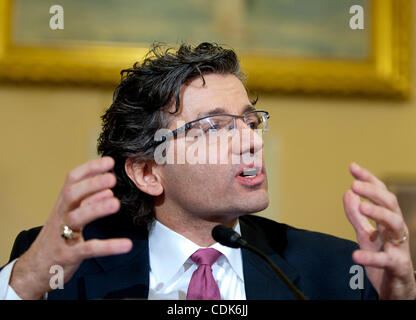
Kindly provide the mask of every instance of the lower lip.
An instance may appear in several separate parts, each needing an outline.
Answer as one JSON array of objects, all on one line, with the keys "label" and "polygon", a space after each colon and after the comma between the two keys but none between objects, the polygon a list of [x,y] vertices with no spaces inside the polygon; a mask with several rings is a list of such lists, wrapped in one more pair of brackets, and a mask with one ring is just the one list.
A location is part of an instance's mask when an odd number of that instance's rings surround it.
[{"label": "lower lip", "polygon": [[237,176],[236,178],[242,183],[249,186],[254,186],[258,185],[262,183],[264,179],[263,173],[260,173],[254,177],[249,177]]}]

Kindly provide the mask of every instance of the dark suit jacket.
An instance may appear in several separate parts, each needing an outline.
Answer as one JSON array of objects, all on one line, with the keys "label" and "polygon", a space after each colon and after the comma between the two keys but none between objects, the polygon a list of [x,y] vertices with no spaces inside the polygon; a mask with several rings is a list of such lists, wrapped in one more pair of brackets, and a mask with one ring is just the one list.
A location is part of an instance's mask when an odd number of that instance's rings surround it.
[{"label": "dark suit jacket", "polygon": [[[276,263],[292,282],[310,299],[377,299],[377,294],[366,277],[363,289],[352,290],[349,285],[352,275],[348,272],[354,263],[351,256],[357,245],[353,242],[320,233],[301,230],[260,217],[249,215],[240,217],[241,234],[247,241],[261,250]],[[86,226],[83,232],[85,239],[98,238],[129,237],[133,242],[133,249],[126,254],[85,260],[69,282],[65,284],[64,289],[57,289],[48,293],[48,299],[105,299],[136,298],[147,299],[149,287],[149,257],[147,228],[133,226],[129,219],[117,214],[93,222]],[[242,252],[245,287],[247,299],[294,299],[293,295],[273,272],[265,262],[252,253],[243,249]],[[13,247],[10,262],[27,250],[38,234],[41,227],[19,233]]]}]

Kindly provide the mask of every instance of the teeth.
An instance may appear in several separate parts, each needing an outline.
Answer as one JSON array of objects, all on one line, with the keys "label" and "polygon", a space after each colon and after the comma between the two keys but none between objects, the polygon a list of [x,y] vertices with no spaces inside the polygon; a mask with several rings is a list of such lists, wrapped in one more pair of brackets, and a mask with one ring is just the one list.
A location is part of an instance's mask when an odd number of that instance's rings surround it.
[{"label": "teeth", "polygon": [[244,168],[243,175],[246,177],[252,178],[256,176],[258,172],[258,169],[254,168],[246,168],[245,170]]}]

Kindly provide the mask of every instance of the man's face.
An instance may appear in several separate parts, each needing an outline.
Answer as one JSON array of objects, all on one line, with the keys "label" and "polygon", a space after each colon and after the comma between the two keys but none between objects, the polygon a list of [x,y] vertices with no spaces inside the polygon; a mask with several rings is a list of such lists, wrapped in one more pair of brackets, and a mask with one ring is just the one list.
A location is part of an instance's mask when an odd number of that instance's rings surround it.
[{"label": "man's face", "polygon": [[[186,158],[184,164],[165,164],[160,167],[164,190],[164,201],[168,202],[172,211],[195,215],[208,220],[223,219],[228,220],[244,214],[261,211],[268,206],[267,181],[263,158],[263,139],[246,125],[242,119],[236,119],[236,127],[240,138],[236,139],[231,138],[212,140],[197,138],[194,142],[186,141],[184,137],[178,137],[170,141],[170,147],[174,148],[176,157],[180,154],[189,154],[190,148],[207,146],[206,163],[191,164]],[[206,84],[199,77],[181,87],[181,105],[179,111],[172,118],[170,129],[176,129],[186,123],[202,117],[212,112],[239,115],[245,114],[251,105],[245,89],[240,80],[233,75],[208,74],[204,76]],[[255,165],[260,170],[255,178],[245,177],[240,175],[245,168]],[[216,154],[216,161],[212,161],[213,140],[215,144]],[[211,152],[211,160],[207,160]],[[224,164],[224,154],[227,158]],[[253,161],[254,156],[257,160]]]}]

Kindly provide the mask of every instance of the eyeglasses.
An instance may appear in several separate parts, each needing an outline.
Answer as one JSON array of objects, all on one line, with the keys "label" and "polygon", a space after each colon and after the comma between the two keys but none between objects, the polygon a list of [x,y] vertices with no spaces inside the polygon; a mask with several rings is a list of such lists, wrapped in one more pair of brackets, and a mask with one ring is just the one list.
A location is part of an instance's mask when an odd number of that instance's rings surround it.
[{"label": "eyeglasses", "polygon": [[185,132],[191,129],[199,130],[202,136],[213,131],[225,130],[230,131],[236,128],[236,119],[242,119],[245,124],[252,130],[261,130],[263,133],[268,131],[268,120],[270,117],[268,111],[256,110],[241,115],[221,114],[217,114],[208,116],[191,121],[161,137],[158,141],[153,141],[152,147],[162,143],[169,138],[174,137],[181,133]]}]

